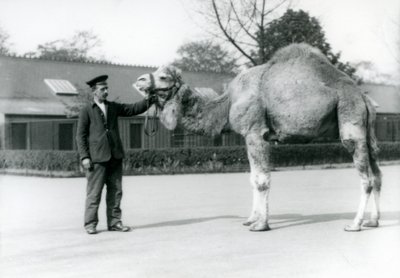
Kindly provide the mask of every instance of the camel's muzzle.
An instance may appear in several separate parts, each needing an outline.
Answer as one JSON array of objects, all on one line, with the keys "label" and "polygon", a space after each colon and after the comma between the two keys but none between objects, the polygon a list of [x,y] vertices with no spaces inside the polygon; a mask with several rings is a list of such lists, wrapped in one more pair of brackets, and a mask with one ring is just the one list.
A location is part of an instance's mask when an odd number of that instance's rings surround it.
[{"label": "camel's muzzle", "polygon": [[136,82],[132,85],[142,96],[147,97],[152,94],[151,90],[150,89],[151,86],[149,81],[147,77],[146,79],[146,75],[143,75],[139,77]]},{"label": "camel's muzzle", "polygon": [[165,104],[165,103],[171,99],[175,93],[179,90],[180,82],[176,81],[171,85],[167,87],[163,87],[159,88],[156,86],[154,74],[150,73],[149,74],[145,74],[139,77],[136,82],[133,86],[145,97],[149,97],[156,96],[157,100],[156,105],[162,110]]}]

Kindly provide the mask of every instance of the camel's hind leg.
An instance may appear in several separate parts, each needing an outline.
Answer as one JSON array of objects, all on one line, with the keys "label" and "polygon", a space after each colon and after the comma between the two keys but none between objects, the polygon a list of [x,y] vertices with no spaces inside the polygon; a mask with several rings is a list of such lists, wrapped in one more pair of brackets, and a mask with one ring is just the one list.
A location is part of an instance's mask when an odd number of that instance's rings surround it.
[{"label": "camel's hind leg", "polygon": [[372,186],[372,192],[374,197],[373,200],[373,206],[371,214],[370,220],[364,223],[363,226],[366,227],[378,227],[379,225],[380,211],[380,201],[381,179],[381,173],[376,160],[374,157],[370,157],[370,164],[372,172],[372,174],[370,177],[370,182]]},{"label": "camel's hind leg", "polygon": [[264,141],[260,130],[254,132],[247,134],[245,138],[246,142],[248,155],[251,171],[251,175],[250,180],[252,185],[253,195],[253,205],[251,215],[243,225],[250,225],[250,231],[265,231],[270,229],[268,223],[268,198],[270,186],[269,153],[269,144],[265,141]]},{"label": "camel's hind leg", "polygon": [[364,140],[347,139],[343,141],[344,146],[352,153],[355,166],[358,171],[359,175],[361,179],[361,194],[360,201],[357,212],[352,224],[345,227],[345,231],[360,231],[369,197],[372,190],[370,183],[369,174],[369,164],[368,149],[367,142]]},{"label": "camel's hind leg", "polygon": [[372,191],[374,192],[374,210],[371,215],[371,220],[363,225],[369,227],[377,227],[380,213],[379,210],[379,196],[381,181],[380,172],[375,160],[371,157],[369,147],[365,139],[346,139],[342,141],[344,145],[353,155],[353,159],[355,166],[359,173],[361,180],[361,194],[360,201],[357,212],[352,224],[345,227],[345,231],[360,231],[362,225],[367,204]]},{"label": "camel's hind leg", "polygon": [[371,227],[377,227],[380,214],[379,209],[379,199],[381,184],[381,174],[376,159],[378,150],[376,138],[374,130],[375,122],[375,110],[370,100],[362,94],[356,94],[354,87],[345,87],[338,104],[338,116],[340,133],[341,139],[344,145],[353,155],[353,159],[355,166],[358,171],[361,178],[361,198],[357,213],[353,223],[345,228],[346,231],[360,231],[364,215],[368,200],[372,191],[374,195],[374,207],[370,221],[364,224],[364,226]]}]

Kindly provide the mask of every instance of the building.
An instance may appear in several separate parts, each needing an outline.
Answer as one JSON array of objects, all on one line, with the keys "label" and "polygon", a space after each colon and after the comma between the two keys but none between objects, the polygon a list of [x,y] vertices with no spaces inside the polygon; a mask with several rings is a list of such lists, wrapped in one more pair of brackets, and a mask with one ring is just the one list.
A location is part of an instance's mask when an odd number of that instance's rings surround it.
[{"label": "building", "polygon": [[373,84],[367,83],[360,86],[366,93],[369,96],[375,101],[377,105],[376,134],[379,141],[400,141],[400,87],[391,85],[377,84]]}]

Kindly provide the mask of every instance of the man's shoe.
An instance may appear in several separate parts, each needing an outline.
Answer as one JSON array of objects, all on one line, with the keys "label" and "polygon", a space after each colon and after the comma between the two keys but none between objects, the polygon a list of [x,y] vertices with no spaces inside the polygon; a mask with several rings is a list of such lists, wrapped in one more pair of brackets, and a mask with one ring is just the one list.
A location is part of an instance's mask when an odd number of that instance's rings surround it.
[{"label": "man's shoe", "polygon": [[121,222],[119,223],[118,223],[112,226],[108,227],[108,230],[111,231],[128,232],[132,229],[131,228],[127,226],[124,226]]},{"label": "man's shoe", "polygon": [[96,227],[92,227],[90,228],[86,228],[86,232],[91,235],[93,234],[97,234],[97,232]]}]

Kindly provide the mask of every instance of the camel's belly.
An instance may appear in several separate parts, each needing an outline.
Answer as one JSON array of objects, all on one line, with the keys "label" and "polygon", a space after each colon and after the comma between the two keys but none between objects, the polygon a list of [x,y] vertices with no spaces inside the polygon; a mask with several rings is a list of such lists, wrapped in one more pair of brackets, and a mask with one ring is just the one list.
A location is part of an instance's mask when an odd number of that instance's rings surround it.
[{"label": "camel's belly", "polygon": [[317,138],[333,139],[338,138],[338,126],[336,109],[332,109],[321,114],[321,111],[316,110],[314,111],[306,110],[308,111],[300,111],[295,114],[287,112],[285,113],[276,113],[273,115],[269,115],[267,121],[269,128],[276,139],[278,141],[285,143],[303,143],[315,140]]}]

